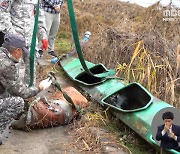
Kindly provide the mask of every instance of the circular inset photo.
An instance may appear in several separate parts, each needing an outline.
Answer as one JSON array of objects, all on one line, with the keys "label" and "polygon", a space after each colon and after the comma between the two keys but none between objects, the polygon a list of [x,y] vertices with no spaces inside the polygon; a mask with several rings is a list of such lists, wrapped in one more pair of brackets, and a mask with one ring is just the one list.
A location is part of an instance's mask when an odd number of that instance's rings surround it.
[{"label": "circular inset photo", "polygon": [[161,110],[154,116],[151,127],[152,135],[157,144],[164,149],[172,149],[177,151],[180,152],[180,110],[176,108],[170,107],[168,107]]}]

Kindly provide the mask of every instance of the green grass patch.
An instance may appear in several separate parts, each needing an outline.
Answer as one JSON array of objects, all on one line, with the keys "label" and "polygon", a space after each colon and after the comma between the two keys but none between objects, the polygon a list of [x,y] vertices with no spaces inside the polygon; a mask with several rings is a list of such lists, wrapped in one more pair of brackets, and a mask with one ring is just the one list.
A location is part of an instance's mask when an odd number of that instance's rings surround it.
[{"label": "green grass patch", "polygon": [[67,32],[58,32],[56,36],[55,45],[55,50],[57,54],[58,52],[58,55],[62,55],[60,54],[66,53],[70,51],[71,43],[70,45],[71,40],[70,39],[71,37],[69,33]]},{"label": "green grass patch", "polygon": [[62,53],[66,53],[70,51],[70,40],[66,38],[58,38],[60,39],[56,39],[55,44],[55,51],[57,51],[59,55],[64,54]]}]

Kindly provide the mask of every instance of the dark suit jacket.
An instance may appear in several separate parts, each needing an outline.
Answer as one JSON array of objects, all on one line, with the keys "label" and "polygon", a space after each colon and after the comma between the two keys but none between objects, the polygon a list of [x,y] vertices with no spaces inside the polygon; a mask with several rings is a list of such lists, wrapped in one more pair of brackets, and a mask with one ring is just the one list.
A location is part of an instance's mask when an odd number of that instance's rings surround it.
[{"label": "dark suit jacket", "polygon": [[172,131],[177,137],[177,141],[176,141],[168,136],[167,131],[164,135],[163,137],[162,134],[162,130],[164,129],[164,125],[160,126],[159,125],[158,130],[156,136],[156,140],[161,141],[161,142],[160,146],[165,149],[173,149],[179,151],[180,151],[180,147],[178,146],[178,142],[180,142],[180,126],[174,125],[172,125]]}]

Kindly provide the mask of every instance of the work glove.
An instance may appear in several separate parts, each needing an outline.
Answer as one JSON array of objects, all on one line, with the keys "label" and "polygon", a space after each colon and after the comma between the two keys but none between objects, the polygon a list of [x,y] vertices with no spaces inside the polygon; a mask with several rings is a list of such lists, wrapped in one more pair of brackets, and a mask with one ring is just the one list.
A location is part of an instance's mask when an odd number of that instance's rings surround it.
[{"label": "work glove", "polygon": [[49,78],[46,79],[41,81],[39,85],[39,86],[41,90],[45,90],[45,89],[49,88],[52,82],[53,81]]},{"label": "work glove", "polygon": [[42,39],[41,41],[42,43],[42,47],[41,45],[42,50],[47,50],[48,46],[48,41],[46,39]]}]

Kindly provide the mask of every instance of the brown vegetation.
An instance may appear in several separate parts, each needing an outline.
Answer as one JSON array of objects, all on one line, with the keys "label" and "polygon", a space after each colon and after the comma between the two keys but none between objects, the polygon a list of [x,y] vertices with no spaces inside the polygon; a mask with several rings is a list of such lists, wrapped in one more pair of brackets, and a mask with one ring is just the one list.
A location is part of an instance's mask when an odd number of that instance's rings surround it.
[{"label": "brown vegetation", "polygon": [[[179,37],[180,33],[180,28],[179,26],[180,20],[170,21],[163,21],[163,8],[158,2],[148,8],[144,8],[139,6],[113,0],[110,1],[106,0],[92,0],[84,1],[76,0],[74,3],[74,8],[76,16],[77,25],[80,38],[84,32],[88,30],[92,32],[92,35],[88,44],[85,48],[84,53],[86,60],[96,63],[102,62],[107,68],[113,68],[117,70],[117,75],[125,78],[130,82],[136,81],[142,84],[157,97],[179,108],[180,106],[180,95],[179,97],[180,87],[179,48],[177,49],[180,39]],[[65,31],[70,33],[69,20],[67,9],[64,9],[62,16],[61,31]],[[141,44],[138,44],[140,40]],[[138,76],[134,76],[135,73]]]}]

